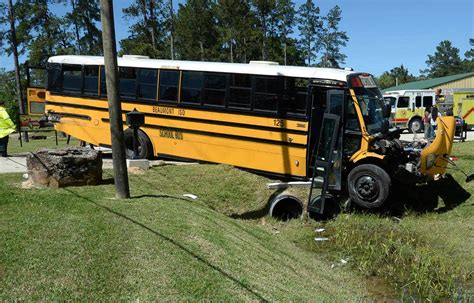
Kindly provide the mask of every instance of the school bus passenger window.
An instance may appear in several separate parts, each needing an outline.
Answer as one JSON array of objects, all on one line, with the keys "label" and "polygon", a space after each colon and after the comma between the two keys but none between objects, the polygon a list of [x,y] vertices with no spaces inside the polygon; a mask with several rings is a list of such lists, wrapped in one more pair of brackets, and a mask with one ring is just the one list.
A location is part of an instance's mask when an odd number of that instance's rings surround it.
[{"label": "school bus passenger window", "polygon": [[84,94],[93,95],[97,95],[98,93],[98,66],[85,66],[84,69]]},{"label": "school bus passenger window", "polygon": [[228,103],[229,107],[242,108],[246,108],[246,109],[250,108],[251,102],[251,80],[250,75],[246,74],[232,74],[230,77],[230,88],[229,99]]},{"label": "school bus passenger window", "polygon": [[54,93],[61,92],[62,90],[62,73],[60,64],[49,64],[48,67],[48,84],[47,88],[50,92]]},{"label": "school bus passenger window", "polygon": [[182,77],[181,94],[181,102],[199,104],[201,104],[202,91],[203,77],[203,73],[201,72],[183,71]]},{"label": "school bus passenger window", "polygon": [[81,92],[82,88],[82,66],[80,65],[63,65],[63,90],[69,92]]},{"label": "school bus passenger window", "polygon": [[101,67],[100,80],[100,92],[101,96],[106,96],[107,94],[106,82],[105,67],[103,66]]},{"label": "school bus passenger window", "polygon": [[286,114],[291,114],[304,116],[306,112],[307,98],[308,80],[306,79],[287,77],[285,81],[284,91],[280,105],[280,111]]},{"label": "school bus passenger window", "polygon": [[256,77],[255,99],[254,108],[257,110],[261,110],[265,111],[276,112],[278,107],[278,102],[280,97],[281,91],[283,84],[283,79],[275,77]]},{"label": "school bus passenger window", "polygon": [[120,87],[120,93],[121,97],[130,98],[134,98],[136,95],[136,72],[135,68],[123,67],[121,67],[119,71]]},{"label": "school bus passenger window", "polygon": [[140,69],[139,72],[139,98],[141,99],[156,100],[157,72],[157,70],[147,69]]},{"label": "school bus passenger window", "polygon": [[179,71],[160,70],[160,83],[159,88],[160,100],[165,101],[172,101],[177,102],[178,93]]},{"label": "school bus passenger window", "polygon": [[226,78],[227,78],[225,74],[207,73],[205,75],[205,86],[203,98],[203,103],[207,105],[223,106],[225,105],[226,83]]}]

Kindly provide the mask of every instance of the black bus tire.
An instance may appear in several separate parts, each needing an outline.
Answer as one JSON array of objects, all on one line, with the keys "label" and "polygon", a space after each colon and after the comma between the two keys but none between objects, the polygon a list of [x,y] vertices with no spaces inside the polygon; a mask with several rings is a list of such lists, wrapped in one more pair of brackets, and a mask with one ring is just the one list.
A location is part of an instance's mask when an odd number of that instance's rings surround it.
[{"label": "black bus tire", "polygon": [[[154,156],[153,150],[153,146],[149,138],[146,133],[139,129],[138,132],[138,152],[139,156],[138,159],[150,159]],[[128,159],[133,159],[133,129],[128,128],[124,132],[125,145],[126,157]]]},{"label": "black bus tire", "polygon": [[391,181],[390,177],[385,170],[378,166],[373,164],[361,164],[353,169],[348,176],[348,190],[350,198],[352,201],[361,207],[367,209],[377,208],[383,205],[387,201],[390,194],[391,186]]}]

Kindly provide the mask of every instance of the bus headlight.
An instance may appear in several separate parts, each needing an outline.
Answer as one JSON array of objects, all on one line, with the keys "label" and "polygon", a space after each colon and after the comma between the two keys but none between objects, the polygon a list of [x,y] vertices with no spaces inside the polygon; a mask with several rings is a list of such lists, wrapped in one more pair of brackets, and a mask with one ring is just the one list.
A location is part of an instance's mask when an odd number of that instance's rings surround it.
[{"label": "bus headlight", "polygon": [[427,170],[433,167],[434,164],[436,159],[436,155],[434,154],[429,154],[426,159],[426,168]]}]

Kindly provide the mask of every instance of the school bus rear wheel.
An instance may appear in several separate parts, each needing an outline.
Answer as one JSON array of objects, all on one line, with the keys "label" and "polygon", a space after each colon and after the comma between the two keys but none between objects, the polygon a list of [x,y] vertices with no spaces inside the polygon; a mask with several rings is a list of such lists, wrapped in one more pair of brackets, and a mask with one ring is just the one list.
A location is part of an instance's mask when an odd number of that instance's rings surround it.
[{"label": "school bus rear wheel", "polygon": [[361,164],[353,169],[348,176],[348,189],[349,195],[352,201],[361,207],[369,209],[372,208],[377,208],[384,204],[389,197],[391,185],[391,181],[390,177],[385,170],[378,166],[373,164]]},{"label": "school bus rear wheel", "polygon": [[[138,132],[138,149],[139,159],[151,159],[153,156],[153,146],[149,138],[143,131],[139,129]],[[124,131],[125,147],[126,155],[127,159],[133,159],[133,130],[129,128]]]}]

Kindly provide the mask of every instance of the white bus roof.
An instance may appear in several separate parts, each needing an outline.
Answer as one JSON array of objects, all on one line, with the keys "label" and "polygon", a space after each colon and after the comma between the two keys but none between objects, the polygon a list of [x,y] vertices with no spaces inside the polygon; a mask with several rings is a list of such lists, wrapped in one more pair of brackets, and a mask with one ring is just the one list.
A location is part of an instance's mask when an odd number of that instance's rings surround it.
[{"label": "white bus roof", "polygon": [[[214,62],[192,61],[169,60],[149,59],[145,57],[135,56],[126,56],[124,57],[118,57],[118,65],[126,67],[174,69],[181,70],[197,71],[218,72],[265,75],[272,76],[280,76],[327,79],[347,82],[347,76],[356,72],[341,69],[308,67],[290,66],[284,66],[273,64],[266,62],[253,62],[248,64],[238,63],[224,63]],[[55,56],[48,59],[49,63],[71,64],[92,65],[104,65],[104,58],[100,56],[82,56],[67,55],[63,56]]]}]

